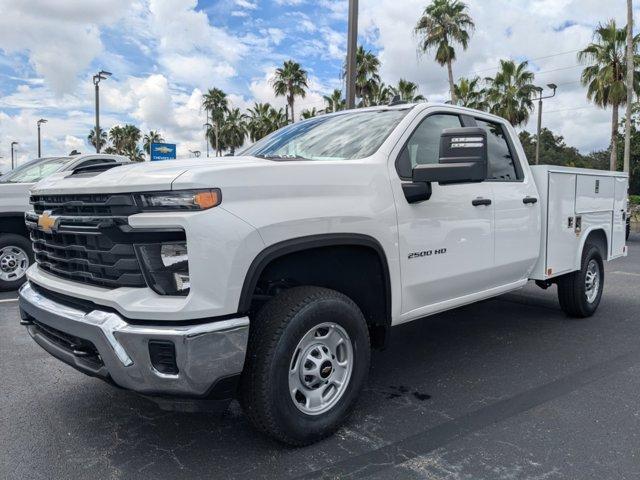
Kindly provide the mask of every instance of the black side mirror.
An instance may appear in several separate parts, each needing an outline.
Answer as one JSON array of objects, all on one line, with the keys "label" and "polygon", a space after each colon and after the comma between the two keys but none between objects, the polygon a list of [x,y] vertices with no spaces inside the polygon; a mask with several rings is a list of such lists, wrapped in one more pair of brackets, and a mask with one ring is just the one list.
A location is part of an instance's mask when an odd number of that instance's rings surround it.
[{"label": "black side mirror", "polygon": [[417,165],[413,170],[413,181],[425,183],[436,182],[442,184],[483,182],[487,177],[488,158],[487,149],[487,134],[484,129],[477,127],[447,129],[442,132],[440,144],[440,156],[438,164],[431,164]]}]

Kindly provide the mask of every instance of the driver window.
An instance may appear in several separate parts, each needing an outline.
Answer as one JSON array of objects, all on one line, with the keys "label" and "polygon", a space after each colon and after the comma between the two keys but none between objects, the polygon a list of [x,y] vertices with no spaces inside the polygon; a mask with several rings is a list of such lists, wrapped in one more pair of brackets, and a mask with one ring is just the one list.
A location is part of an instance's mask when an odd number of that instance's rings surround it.
[{"label": "driver window", "polygon": [[459,116],[450,114],[435,114],[424,119],[416,129],[403,149],[400,155],[397,166],[398,172],[401,178],[411,178],[413,169],[416,165],[427,164],[435,164],[439,162],[440,138],[443,130],[451,128],[460,128],[462,125]]}]

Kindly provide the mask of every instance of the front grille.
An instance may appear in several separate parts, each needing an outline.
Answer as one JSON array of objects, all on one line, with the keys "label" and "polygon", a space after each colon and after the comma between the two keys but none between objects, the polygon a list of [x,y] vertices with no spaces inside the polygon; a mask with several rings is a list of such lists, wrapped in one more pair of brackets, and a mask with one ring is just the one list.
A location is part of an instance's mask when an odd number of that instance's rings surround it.
[{"label": "front grille", "polygon": [[[128,216],[140,212],[132,194],[92,194],[66,195],[35,195],[30,198],[35,212],[26,213],[26,222],[33,244],[34,255],[39,268],[49,273],[68,280],[112,289],[122,287],[142,288],[147,286],[140,263],[137,258],[135,245],[173,241],[185,241],[184,231],[141,231],[133,229],[128,225]],[[46,216],[50,224],[48,229],[39,228],[38,222]]]},{"label": "front grille", "polygon": [[31,229],[31,236],[35,259],[41,269],[66,279],[109,288],[126,287],[142,287],[146,286],[140,266],[136,256],[133,244],[115,243],[108,236],[103,234],[62,231],[51,233],[36,229]]},{"label": "front grille", "polygon": [[[130,287],[145,287],[146,283],[134,249],[134,241],[137,235],[127,235],[125,231],[128,227],[127,216],[139,212],[132,194],[85,194],[81,195],[35,195],[30,198],[35,214],[26,214],[26,221],[33,245],[35,259],[41,269],[49,273],[68,280],[107,288]],[[57,221],[51,231],[38,228],[38,215],[45,212]]]},{"label": "front grille", "polygon": [[68,352],[88,363],[95,368],[99,368],[105,365],[94,344],[88,341],[61,331],[32,319],[31,321],[39,334],[45,337],[50,341]]},{"label": "front grille", "polygon": [[65,195],[32,195],[31,202],[36,213],[40,214],[46,211],[51,211],[57,215],[61,215],[80,216],[84,215],[99,216],[126,216],[140,212],[140,208],[136,204],[133,194],[67,194]]}]

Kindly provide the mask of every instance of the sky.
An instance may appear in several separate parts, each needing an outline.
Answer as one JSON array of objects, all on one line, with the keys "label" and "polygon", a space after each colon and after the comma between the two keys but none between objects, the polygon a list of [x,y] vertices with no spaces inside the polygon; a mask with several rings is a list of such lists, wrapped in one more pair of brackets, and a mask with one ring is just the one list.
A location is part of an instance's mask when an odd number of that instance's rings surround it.
[{"label": "sky", "polygon": [[[10,142],[18,141],[16,156],[20,163],[37,156],[37,119],[49,120],[42,126],[43,156],[66,155],[72,150],[92,151],[85,138],[94,124],[94,94],[91,76],[103,68],[114,75],[101,83],[101,127],[133,123],[144,131],[159,130],[167,142],[178,143],[178,155],[188,155],[190,150],[205,150],[201,96],[208,88],[219,87],[229,94],[231,106],[244,109],[257,101],[284,106],[284,97],[276,98],[269,82],[275,69],[290,58],[300,63],[308,71],[310,89],[305,99],[296,100],[297,113],[306,108],[324,108],[322,96],[342,87],[341,70],[346,53],[347,0],[49,0],[0,0],[0,167],[0,173],[10,167]],[[611,111],[599,109],[588,102],[580,80],[581,67],[576,52],[590,42],[596,25],[614,17],[620,25],[626,24],[626,0],[468,0],[469,12],[477,25],[467,51],[458,48],[454,76],[490,76],[495,74],[500,59],[528,60],[538,85],[558,84],[558,95],[544,104],[544,125],[565,137],[566,142],[584,153],[608,147]],[[428,54],[419,54],[413,29],[428,0],[360,0],[359,42],[380,56],[382,80],[394,85],[401,77],[416,82],[429,101],[443,101],[448,98],[447,72]],[[535,110],[526,129],[535,130]]]}]

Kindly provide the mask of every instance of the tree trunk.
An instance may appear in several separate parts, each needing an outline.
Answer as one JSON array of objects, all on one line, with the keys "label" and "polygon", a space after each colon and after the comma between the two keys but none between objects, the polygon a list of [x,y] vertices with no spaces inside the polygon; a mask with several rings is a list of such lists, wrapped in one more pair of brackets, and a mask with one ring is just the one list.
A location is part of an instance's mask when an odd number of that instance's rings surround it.
[{"label": "tree trunk", "polygon": [[216,155],[218,158],[220,152],[219,145],[219,125],[217,121],[216,120],[215,131],[215,143]]},{"label": "tree trunk", "polygon": [[624,154],[624,164],[623,171],[629,173],[630,169],[631,118],[633,98],[634,68],[633,30],[633,0],[627,0],[627,13],[628,19],[626,43],[627,41],[627,49],[626,53],[627,59],[627,77],[626,81],[627,89],[626,116]]},{"label": "tree trunk", "polygon": [[289,99],[289,104],[291,115],[291,123],[295,123],[294,106],[294,98],[292,95]]},{"label": "tree trunk", "polygon": [[611,171],[617,171],[617,136],[619,117],[619,105],[614,103],[613,108],[612,120],[611,137],[611,145],[610,168]]},{"label": "tree trunk", "polygon": [[451,101],[451,102],[454,106],[457,102],[457,100],[455,94],[454,85],[454,81],[452,68],[452,64],[451,60],[448,60],[447,63],[449,82]]}]

